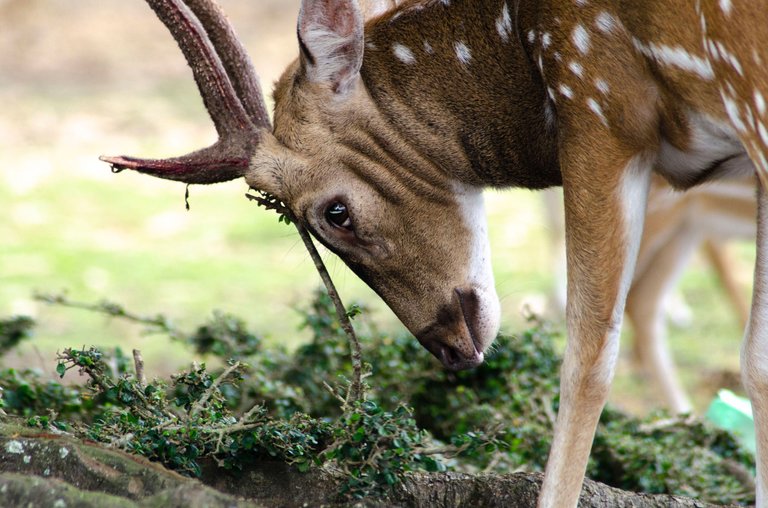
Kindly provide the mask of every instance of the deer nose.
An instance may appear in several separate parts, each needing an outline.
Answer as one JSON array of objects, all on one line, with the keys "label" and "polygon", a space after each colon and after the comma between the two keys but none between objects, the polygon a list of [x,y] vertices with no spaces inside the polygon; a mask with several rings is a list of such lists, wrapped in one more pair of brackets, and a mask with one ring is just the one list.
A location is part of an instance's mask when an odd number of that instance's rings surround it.
[{"label": "deer nose", "polygon": [[423,344],[434,356],[438,358],[447,369],[456,371],[474,368],[482,364],[484,357],[483,353],[473,349],[473,352],[468,354],[457,348],[437,340],[433,340],[428,343]]},{"label": "deer nose", "polygon": [[484,313],[480,294],[473,287],[463,288],[458,287],[453,290],[451,302],[440,309],[434,322],[415,335],[424,347],[438,359],[450,370],[462,370],[478,367],[484,360],[484,352],[490,329],[495,334],[495,326],[489,326],[488,322],[494,323]]}]

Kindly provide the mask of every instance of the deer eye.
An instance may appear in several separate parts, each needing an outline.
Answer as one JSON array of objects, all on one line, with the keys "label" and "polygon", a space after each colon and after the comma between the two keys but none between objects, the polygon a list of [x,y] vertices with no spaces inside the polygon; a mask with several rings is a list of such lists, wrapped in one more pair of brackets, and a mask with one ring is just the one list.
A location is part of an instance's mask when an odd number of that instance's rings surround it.
[{"label": "deer eye", "polygon": [[351,230],[352,224],[346,205],[340,202],[333,202],[326,210],[325,217],[328,222],[335,227],[337,227]]}]

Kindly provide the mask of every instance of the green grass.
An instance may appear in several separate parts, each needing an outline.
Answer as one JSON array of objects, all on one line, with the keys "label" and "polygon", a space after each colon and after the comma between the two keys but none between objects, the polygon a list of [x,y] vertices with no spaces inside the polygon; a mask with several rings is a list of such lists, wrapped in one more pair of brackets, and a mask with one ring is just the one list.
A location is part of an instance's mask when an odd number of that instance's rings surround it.
[{"label": "green grass", "polygon": [[[140,329],[75,310],[48,308],[30,298],[34,291],[55,292],[67,290],[72,299],[92,301],[108,297],[143,315],[165,312],[187,329],[201,322],[215,308],[241,316],[270,341],[295,346],[308,338],[296,329],[301,319],[292,308],[306,304],[319,279],[293,228],[278,224],[276,215],[260,209],[242,197],[247,190],[242,182],[191,188],[191,212],[184,209],[184,186],[127,173],[114,175],[96,158],[101,154],[174,155],[211,142],[214,134],[186,75],[138,87],[93,85],[55,86],[32,82],[0,86],[0,102],[5,106],[0,121],[0,206],[4,217],[0,224],[0,315],[23,313],[39,318],[37,338],[5,362],[39,365],[52,372],[54,352],[64,347],[97,344],[141,348],[151,372],[171,372],[190,360],[186,352],[142,334]],[[549,258],[546,223],[538,195],[519,190],[492,193],[487,196],[494,266],[506,330],[519,330],[524,324],[520,312],[523,301],[542,302],[555,281]],[[682,279],[681,290],[696,313],[691,328],[671,331],[670,340],[687,386],[694,391],[697,408],[703,410],[717,387],[711,385],[717,371],[737,369],[740,334],[734,316],[707,267],[697,257]],[[390,311],[331,254],[326,255],[332,273],[345,301],[360,300],[373,308],[374,318],[384,326],[400,326]],[[617,405],[641,411],[658,404],[646,382],[632,375],[624,361],[619,369],[614,398]],[[749,274],[753,257],[751,247],[745,245],[733,250],[741,273]]]}]

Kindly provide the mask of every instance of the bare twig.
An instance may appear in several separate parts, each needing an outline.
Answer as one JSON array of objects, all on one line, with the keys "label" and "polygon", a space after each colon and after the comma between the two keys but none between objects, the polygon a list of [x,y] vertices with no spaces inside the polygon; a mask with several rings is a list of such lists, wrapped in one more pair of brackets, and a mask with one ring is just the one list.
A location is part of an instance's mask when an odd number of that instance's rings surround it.
[{"label": "bare twig", "polygon": [[745,466],[730,458],[723,459],[723,465],[727,472],[731,474],[743,487],[745,492],[754,492],[756,487],[754,477],[750,471],[745,468]]},{"label": "bare twig", "polygon": [[135,367],[136,379],[142,389],[146,388],[146,379],[144,371],[144,362],[140,350],[136,349],[133,349],[133,355]]},{"label": "bare twig", "polygon": [[247,423],[253,416],[253,415],[262,410],[263,410],[263,406],[259,404],[258,404],[256,405],[255,405],[249,410],[240,417],[240,422],[242,422]]},{"label": "bare twig", "polygon": [[692,414],[690,415],[679,415],[668,418],[656,420],[652,422],[639,425],[638,430],[639,432],[648,433],[654,432],[654,431],[667,429],[675,426],[682,425],[689,426],[696,422],[697,418]]},{"label": "bare twig", "polygon": [[129,312],[119,304],[107,301],[103,301],[97,304],[84,303],[71,300],[64,294],[56,294],[34,293],[33,299],[52,305],[81,309],[99,313],[112,317],[121,318],[133,322],[156,328],[158,332],[167,334],[173,338],[177,339],[185,335],[173,326],[164,315],[158,315],[153,317],[143,316]]},{"label": "bare twig", "polygon": [[333,387],[330,386],[327,382],[323,381],[323,385],[330,394],[344,405],[346,405],[347,401],[336,392]]},{"label": "bare twig", "polygon": [[344,409],[348,407],[352,402],[361,400],[363,393],[363,381],[362,352],[361,347],[344,305],[322,260],[315,246],[309,233],[303,225],[297,221],[289,209],[278,200],[261,191],[259,195],[246,194],[247,198],[269,210],[273,210],[285,217],[294,224],[304,244],[308,251],[334,305],[339,322],[350,343],[353,375]]},{"label": "bare twig", "polygon": [[211,385],[201,397],[195,402],[190,411],[190,418],[195,417],[204,407],[212,395],[224,381],[232,375],[242,364],[239,362],[235,362],[217,377]]}]

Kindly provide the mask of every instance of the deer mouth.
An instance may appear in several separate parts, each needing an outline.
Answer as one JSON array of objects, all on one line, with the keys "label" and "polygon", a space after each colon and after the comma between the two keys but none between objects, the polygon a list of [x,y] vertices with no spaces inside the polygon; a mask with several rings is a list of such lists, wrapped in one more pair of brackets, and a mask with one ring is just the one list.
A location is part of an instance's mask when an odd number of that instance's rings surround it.
[{"label": "deer mouth", "polygon": [[476,291],[457,288],[454,291],[454,302],[449,306],[444,307],[438,314],[437,321],[417,335],[420,343],[448,369],[454,371],[470,369],[479,366],[484,360],[483,352],[485,348],[479,332],[480,301]]},{"label": "deer mouth", "polygon": [[419,338],[420,343],[448,369],[453,371],[457,371],[471,369],[480,365],[484,360],[484,354],[473,348],[472,352],[468,354],[461,349],[452,345],[445,343],[443,337],[427,337],[425,338]]}]

